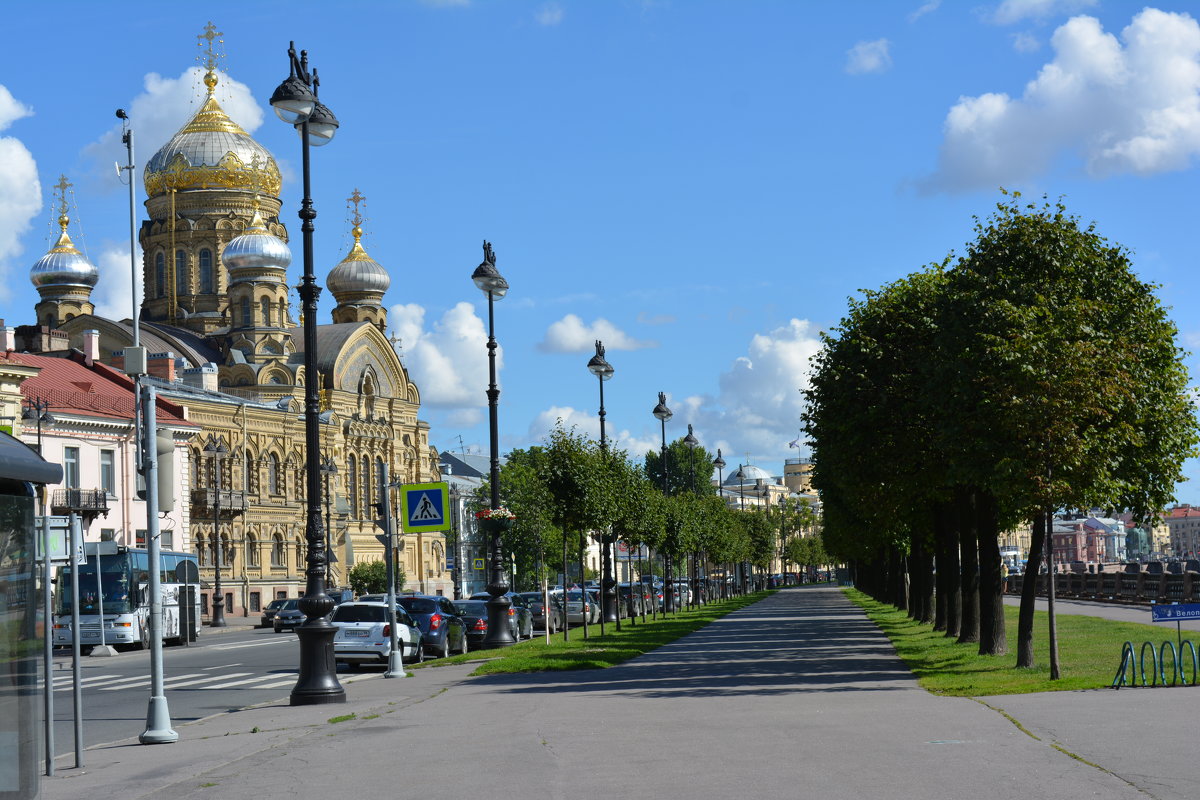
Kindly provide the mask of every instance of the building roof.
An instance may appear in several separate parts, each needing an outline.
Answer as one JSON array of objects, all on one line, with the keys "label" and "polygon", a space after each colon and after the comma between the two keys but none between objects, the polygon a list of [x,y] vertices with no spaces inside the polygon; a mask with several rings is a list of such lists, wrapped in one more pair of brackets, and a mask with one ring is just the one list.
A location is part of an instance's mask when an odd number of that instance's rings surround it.
[{"label": "building roof", "polygon": [[[108,420],[132,421],[134,414],[133,381],[124,373],[97,362],[88,365],[80,351],[71,351],[64,357],[11,352],[0,354],[0,360],[40,368],[40,373],[21,382],[21,392],[27,398],[37,398],[48,403],[47,411]],[[156,420],[172,427],[196,427],[184,419],[182,407],[161,397],[156,404]]]},{"label": "building roof", "polygon": [[448,465],[449,469],[445,474],[465,477],[482,478],[490,475],[490,456],[475,454],[452,453],[447,451],[439,452],[439,461]]}]

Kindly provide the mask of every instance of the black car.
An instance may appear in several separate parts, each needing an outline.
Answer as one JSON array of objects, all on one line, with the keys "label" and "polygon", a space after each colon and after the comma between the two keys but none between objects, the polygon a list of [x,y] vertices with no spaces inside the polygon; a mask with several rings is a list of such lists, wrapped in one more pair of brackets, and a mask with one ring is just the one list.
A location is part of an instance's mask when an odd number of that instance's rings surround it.
[{"label": "black car", "polygon": [[300,610],[298,606],[300,598],[287,598],[278,609],[272,622],[272,626],[275,633],[279,633],[286,629],[293,630],[305,621],[306,617]]},{"label": "black car", "polygon": [[440,657],[446,657],[453,653],[468,653],[468,641],[466,625],[459,616],[453,603],[443,596],[405,595],[396,598],[397,605],[405,609],[421,630],[423,647],[427,653]]},{"label": "black car", "polygon": [[286,602],[286,598],[281,598],[272,601],[263,609],[260,620],[261,627],[271,627],[274,619],[279,610]]},{"label": "black car", "polygon": [[[510,624],[510,630],[515,641],[532,638],[534,621],[533,620],[534,614],[526,599],[520,594],[511,591],[504,594],[512,602],[509,610]],[[491,598],[491,594],[486,592],[473,594],[469,599],[474,600],[486,601]]]},{"label": "black car", "polygon": [[466,625],[467,638],[475,646],[481,646],[487,634],[488,624],[488,609],[485,601],[480,600],[457,601],[454,605],[459,616]]}]

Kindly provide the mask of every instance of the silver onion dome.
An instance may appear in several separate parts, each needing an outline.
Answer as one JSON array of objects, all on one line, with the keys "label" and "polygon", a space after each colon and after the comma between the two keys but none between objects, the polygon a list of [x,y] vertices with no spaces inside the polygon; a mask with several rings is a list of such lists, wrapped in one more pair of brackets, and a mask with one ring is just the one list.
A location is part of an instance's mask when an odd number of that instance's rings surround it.
[{"label": "silver onion dome", "polygon": [[94,287],[98,280],[98,270],[74,245],[67,232],[68,218],[64,213],[59,219],[61,230],[59,238],[55,245],[33,265],[30,271],[30,279],[35,287],[65,286]]},{"label": "silver onion dome", "polygon": [[[256,210],[251,222],[245,232],[229,241],[222,252],[221,259],[230,274],[230,283],[236,283],[242,280],[264,278],[264,272],[285,271],[291,261],[292,255],[289,247],[284,241],[269,232],[260,213]],[[275,276],[282,281],[284,276]]]},{"label": "silver onion dome", "polygon": [[384,295],[390,287],[390,277],[386,269],[367,254],[361,243],[362,229],[357,224],[352,231],[355,241],[350,253],[329,273],[326,283],[328,290],[336,296],[363,293]]}]

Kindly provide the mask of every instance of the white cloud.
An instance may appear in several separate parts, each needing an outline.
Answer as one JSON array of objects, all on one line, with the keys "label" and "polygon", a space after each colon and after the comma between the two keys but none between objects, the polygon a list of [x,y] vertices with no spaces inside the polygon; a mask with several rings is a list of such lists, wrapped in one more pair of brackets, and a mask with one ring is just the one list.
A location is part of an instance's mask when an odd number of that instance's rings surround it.
[{"label": "white cloud", "polygon": [[1014,50],[1021,53],[1030,53],[1039,50],[1041,46],[1041,42],[1034,35],[1020,31],[1012,36]]},{"label": "white cloud", "polygon": [[788,324],[751,338],[746,355],[739,357],[719,378],[719,395],[715,397],[688,397],[671,403],[680,436],[688,423],[692,422],[705,449],[713,453],[721,447],[725,460],[731,464],[760,459],[764,468],[784,458],[797,456],[798,452],[787,445],[799,435],[803,401],[802,390],[807,388],[810,375],[810,358],[822,347],[816,330],[807,320],[792,319]]},{"label": "white cloud", "polygon": [[564,318],[553,323],[548,327],[544,339],[537,346],[542,352],[569,353],[579,353],[593,350],[595,341],[599,340],[603,342],[606,349],[617,350],[636,350],[658,346],[655,342],[636,340],[629,336],[605,319],[599,317],[590,325],[585,324],[581,318],[574,314],[568,314]]},{"label": "white cloud", "polygon": [[[165,78],[155,73],[148,73],[144,79],[144,91],[132,99],[127,107],[131,126],[134,130],[135,156],[139,181],[148,160],[201,108],[206,92],[202,82],[204,70],[197,66],[186,70],[177,78]],[[253,133],[263,122],[265,112],[255,99],[249,87],[222,73],[215,91],[215,97],[229,117],[249,133]],[[118,122],[98,140],[84,147],[84,155],[94,162],[95,173],[112,178],[114,162],[126,163],[126,152],[121,140],[121,126]],[[117,187],[116,180],[109,180],[113,188]]]},{"label": "white cloud", "polygon": [[[417,304],[395,305],[389,310],[389,319],[404,348],[406,367],[421,393],[422,404],[434,407],[475,408],[487,405],[484,389],[489,383],[485,325],[472,304],[464,301],[447,310],[429,330],[425,328],[425,309]],[[503,348],[497,348],[497,371],[503,367]]]},{"label": "white cloud", "polygon": [[[599,416],[585,410],[579,410],[569,406],[552,406],[537,415],[531,422],[528,431],[528,440],[540,442],[546,439],[560,419],[567,430],[574,427],[582,434],[595,441],[599,441],[600,431]],[[661,439],[653,436],[641,438],[626,429],[616,430],[609,420],[605,429],[605,436],[613,450],[625,450],[635,463],[640,463],[647,450],[658,451]]]},{"label": "white cloud", "polygon": [[[36,163],[29,149],[16,137],[2,136],[0,140],[0,300],[11,298],[11,288],[14,279],[10,274],[14,259],[22,254],[21,237],[29,230],[31,222],[42,208],[41,187]],[[0,130],[6,130],[15,121],[32,114],[32,110],[14,98],[6,87],[0,84]]]},{"label": "white cloud", "polygon": [[133,297],[142,297],[142,274],[141,265],[142,253],[139,245],[137,255],[137,268],[134,274],[137,282],[135,291],[132,284],[129,248],[125,246],[108,244],[102,250],[96,263],[100,276],[92,295],[92,300],[96,307],[95,314],[103,318],[116,320],[132,318],[133,310]]},{"label": "white cloud", "polygon": [[546,2],[535,13],[535,19],[541,26],[555,26],[561,23],[564,17],[564,9],[557,2]]},{"label": "white cloud", "polygon": [[1097,4],[1097,0],[1004,0],[997,9],[992,18],[993,22],[1003,25],[1012,24],[1026,19],[1041,20],[1058,15],[1068,15]]},{"label": "white cloud", "polygon": [[942,0],[929,0],[909,14],[908,20],[910,23],[914,22],[924,15],[936,11],[940,6]]},{"label": "white cloud", "polygon": [[1097,19],[1085,16],[1074,17],[1055,31],[1051,40],[1055,56],[1026,87],[1020,99],[996,92],[961,98],[947,114],[937,173],[925,184],[929,189],[960,190],[1008,185],[1042,174],[1063,154],[1076,154],[1092,176],[1126,173],[1145,175],[1186,168],[1200,149],[1200,25],[1189,15],[1145,9],[1117,37],[1103,31]]},{"label": "white cloud", "polygon": [[847,51],[847,60],[845,71],[852,75],[884,72],[891,68],[892,60],[889,51],[890,45],[888,39],[884,38],[879,40],[858,42],[854,47]]}]

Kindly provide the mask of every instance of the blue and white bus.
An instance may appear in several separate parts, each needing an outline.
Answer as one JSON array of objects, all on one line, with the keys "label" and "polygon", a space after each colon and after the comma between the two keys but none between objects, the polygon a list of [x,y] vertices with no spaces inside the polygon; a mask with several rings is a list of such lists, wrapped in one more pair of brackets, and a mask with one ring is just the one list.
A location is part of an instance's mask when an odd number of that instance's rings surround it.
[{"label": "blue and white bus", "polygon": [[[130,548],[103,543],[88,546],[87,563],[79,567],[78,575],[80,642],[85,649],[102,643],[115,646],[148,647],[150,606],[149,587],[149,557],[146,548]],[[179,552],[161,551],[159,560],[162,600],[162,639],[171,644],[182,644],[188,634],[184,618],[190,618],[193,639],[198,634],[200,626],[199,588],[194,582],[189,593],[176,575],[180,562],[196,562],[196,555]],[[54,645],[71,645],[73,603],[71,565],[58,568],[55,585],[57,598],[53,628]],[[191,614],[180,602],[186,595],[192,598]],[[198,571],[193,567],[190,571],[194,576]]]}]

